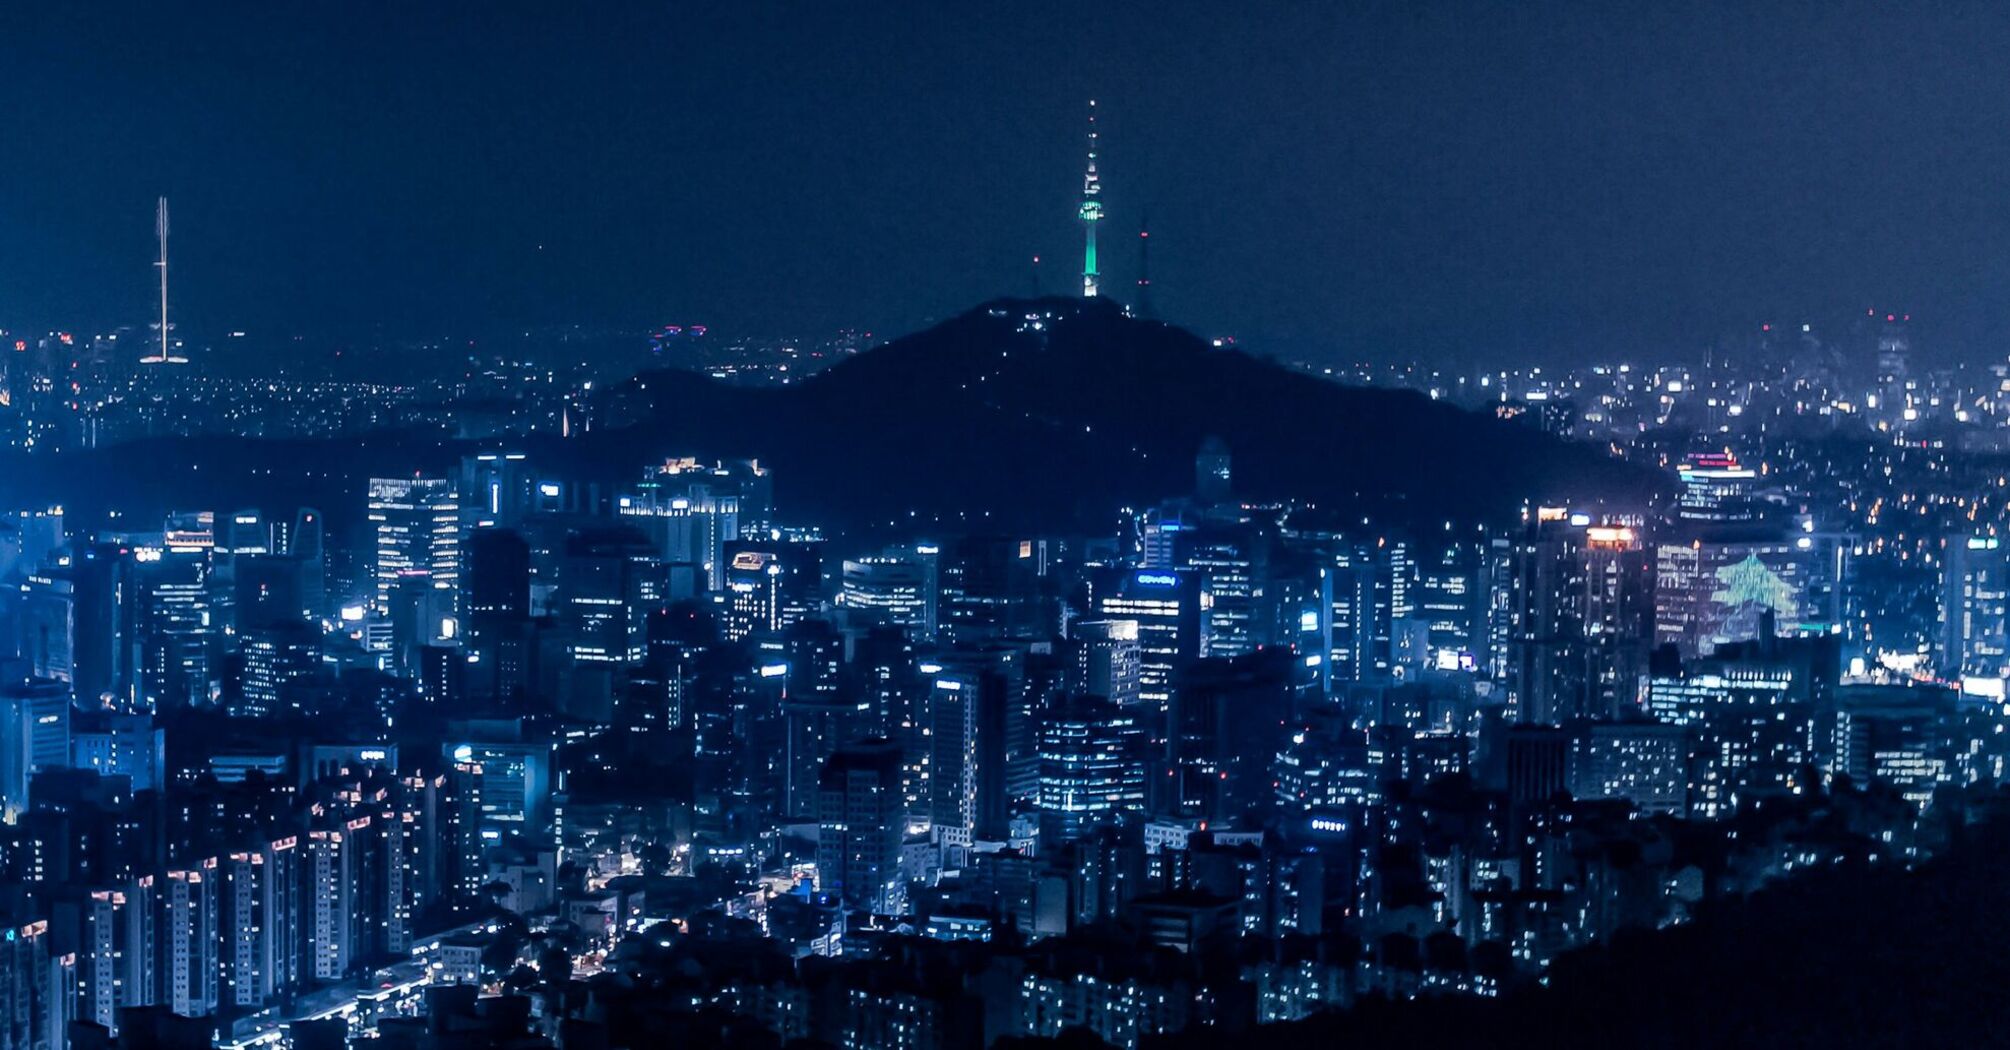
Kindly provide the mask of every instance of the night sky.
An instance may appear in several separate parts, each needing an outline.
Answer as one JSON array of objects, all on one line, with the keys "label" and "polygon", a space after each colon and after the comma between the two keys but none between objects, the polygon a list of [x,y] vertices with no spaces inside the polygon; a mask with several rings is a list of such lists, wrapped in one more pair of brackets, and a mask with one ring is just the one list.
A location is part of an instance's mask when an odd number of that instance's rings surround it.
[{"label": "night sky", "polygon": [[1139,216],[1149,210],[1160,312],[1197,330],[1308,354],[1465,363],[1686,353],[1729,331],[1894,308],[1918,315],[1927,348],[1999,359],[2010,338],[2010,13],[2003,4],[1188,4],[1015,2],[986,5],[789,4],[287,5],[7,5],[0,26],[0,328],[142,323],[151,306],[152,199],[171,198],[178,323],[197,338],[222,331],[445,333],[576,322],[620,327],[695,321],[728,330],[811,335],[849,325],[894,332],[1033,285],[1031,257],[1044,256],[1048,291],[1074,288],[1084,100],[1102,100],[1108,285],[1129,292]]}]

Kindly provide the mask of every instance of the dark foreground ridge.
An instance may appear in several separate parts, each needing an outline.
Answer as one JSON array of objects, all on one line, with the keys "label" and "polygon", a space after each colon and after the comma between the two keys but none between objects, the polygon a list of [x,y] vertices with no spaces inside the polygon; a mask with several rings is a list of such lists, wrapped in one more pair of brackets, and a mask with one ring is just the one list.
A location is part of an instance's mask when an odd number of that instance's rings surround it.
[{"label": "dark foreground ridge", "polygon": [[[1848,864],[1805,875],[1707,910],[1693,924],[1657,931],[1631,931],[1557,960],[1546,987],[1528,987],[1497,999],[1429,998],[1400,1002],[1373,999],[1347,1011],[1261,1029],[1265,1050],[1338,1047],[1370,1050],[1440,1046],[1505,1048],[1894,1047],[1997,1044],[2010,1024],[2010,1003],[1999,991],[2010,978],[2010,905],[2002,879],[2010,860],[2010,823],[1999,814],[1994,820],[1968,830],[1950,854],[1910,873],[1895,865]],[[1245,1044],[1249,1036],[1194,1031],[1150,1044],[1160,1050],[1198,1050]]]}]

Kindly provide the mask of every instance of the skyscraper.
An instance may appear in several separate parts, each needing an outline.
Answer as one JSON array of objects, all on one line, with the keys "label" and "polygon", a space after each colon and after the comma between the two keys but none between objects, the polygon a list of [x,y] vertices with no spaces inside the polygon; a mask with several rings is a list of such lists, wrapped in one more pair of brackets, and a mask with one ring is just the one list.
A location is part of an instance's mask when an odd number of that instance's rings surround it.
[{"label": "skyscraper", "polygon": [[64,683],[40,677],[7,682],[0,690],[0,816],[11,823],[17,814],[27,810],[29,781],[33,773],[67,766],[70,761],[71,706],[69,689]]},{"label": "skyscraper", "polygon": [[[673,459],[649,469],[633,494],[617,497],[617,514],[647,533],[667,565],[695,566],[710,591],[725,588],[726,544],[739,538],[743,491],[751,485],[738,480],[724,467],[705,468],[692,459]],[[765,485],[766,474],[758,476]]]},{"label": "skyscraper", "polygon": [[212,858],[190,867],[168,870],[158,882],[159,908],[158,932],[162,943],[158,1001],[174,1013],[186,1017],[206,1017],[215,1014],[219,1000],[219,951],[216,861]]},{"label": "skyscraper", "polygon": [[111,544],[79,544],[64,549],[52,559],[55,565],[30,574],[22,586],[19,625],[20,652],[32,674],[70,682],[74,694],[92,706],[111,699],[129,700],[131,683],[125,676],[130,669],[132,577],[135,562]]},{"label": "skyscraper", "polygon": [[2001,677],[2010,670],[2010,554],[1994,536],[1951,537],[1942,564],[1942,676],[1949,679],[1965,676]]},{"label": "skyscraper", "polygon": [[663,569],[646,537],[634,528],[622,526],[615,528],[584,530],[567,537],[560,584],[564,617],[573,630],[572,654],[576,660],[589,663],[638,664],[646,655],[646,628],[649,611],[663,603]]},{"label": "skyscraper", "polygon": [[1139,639],[1139,623],[1134,620],[1096,620],[1074,623],[1072,633],[1077,644],[1073,686],[1078,693],[1102,698],[1119,707],[1127,707],[1140,702],[1142,682],[1142,651]]},{"label": "skyscraper", "polygon": [[1016,802],[1030,801],[1037,789],[1036,737],[1028,701],[1023,652],[1011,647],[956,650],[942,655],[939,665],[923,665],[922,671],[936,675],[928,701],[932,819],[939,844],[951,849],[1007,840],[1009,819]]},{"label": "skyscraper", "polygon": [[937,631],[945,645],[985,644],[1003,639],[1038,638],[1049,634],[1052,621],[1042,591],[1047,551],[1045,542],[1004,536],[970,536],[956,538],[943,546],[938,569],[940,592],[937,608]]},{"label": "skyscraper", "polygon": [[220,998],[236,1008],[255,1009],[266,1005],[298,984],[299,948],[302,936],[298,837],[289,835],[278,839],[260,838],[255,848],[226,855],[219,862],[218,914],[225,986]]},{"label": "skyscraper", "polygon": [[1098,619],[1134,621],[1140,650],[1140,699],[1160,713],[1165,710],[1171,699],[1174,675],[1180,668],[1201,656],[1204,632],[1203,600],[1204,582],[1197,573],[1182,569],[1128,571],[1114,570],[1102,573],[1092,587],[1092,606]]},{"label": "skyscraper", "polygon": [[843,561],[837,606],[865,618],[910,629],[918,637],[931,638],[936,632],[938,588],[936,576],[937,547],[919,544],[912,548],[893,548],[881,555]]},{"label": "skyscraper", "polygon": [[[783,811],[786,815],[815,817],[820,813],[818,797],[820,778],[828,759],[842,746],[862,736],[871,718],[871,706],[864,698],[805,689],[798,693],[792,680],[790,692],[781,705],[784,722],[783,791]],[[813,655],[792,661],[792,668],[815,662]],[[898,780],[892,781],[897,795]]]},{"label": "skyscraper", "polygon": [[516,622],[529,617],[530,602],[531,557],[529,546],[520,534],[505,528],[479,528],[468,539],[465,613],[474,626],[485,620]]},{"label": "skyscraper", "polygon": [[457,598],[461,569],[460,519],[458,502],[451,481],[443,478],[370,479],[368,486],[368,516],[375,533],[375,595],[378,611],[390,611],[392,590],[403,580],[422,579],[431,587]]},{"label": "skyscraper", "polygon": [[298,620],[258,627],[247,633],[243,648],[243,665],[239,697],[231,706],[231,714],[243,717],[268,717],[285,713],[290,707],[285,698],[287,684],[317,675],[321,664],[321,640],[318,630]]},{"label": "skyscraper", "polygon": [[726,544],[724,551],[726,559],[723,598],[725,603],[723,622],[727,639],[735,640],[759,633],[775,632],[818,612],[821,593],[821,545],[812,543],[756,542],[742,540]]},{"label": "skyscraper", "polygon": [[824,765],[818,788],[818,889],[836,894],[846,906],[880,914],[898,914],[905,906],[905,894],[900,872],[900,850],[906,820],[901,782],[901,748],[890,740],[872,739],[838,749]]},{"label": "skyscraper", "polygon": [[1519,721],[1554,724],[1580,717],[1610,718],[1638,709],[1656,620],[1654,564],[1638,528],[1629,524],[1572,524],[1559,512],[1543,511],[1514,547],[1514,635],[1510,641],[1510,698]]},{"label": "skyscraper", "polygon": [[1044,850],[1079,839],[1095,828],[1112,825],[1126,814],[1144,810],[1146,786],[1145,735],[1134,710],[1098,700],[1080,699],[1048,713],[1041,728],[1038,755],[1040,837]]},{"label": "skyscraper", "polygon": [[211,564],[206,549],[141,548],[133,550],[137,596],[135,621],[139,662],[135,679],[140,702],[145,709],[165,710],[207,703],[210,698],[211,671],[210,650],[218,626],[212,621]]}]

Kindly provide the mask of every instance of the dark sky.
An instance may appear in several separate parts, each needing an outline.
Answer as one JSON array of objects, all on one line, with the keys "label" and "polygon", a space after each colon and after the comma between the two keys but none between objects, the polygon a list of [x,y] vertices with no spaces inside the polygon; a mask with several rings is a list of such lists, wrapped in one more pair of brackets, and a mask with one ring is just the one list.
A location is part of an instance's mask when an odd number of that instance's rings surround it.
[{"label": "dark sky", "polygon": [[1111,284],[1128,288],[1137,219],[1149,209],[1161,312],[1202,331],[1340,355],[1473,361],[1690,350],[1727,329],[1889,308],[1910,310],[1941,345],[2000,356],[2010,325],[2010,7],[2001,4],[1051,3],[992,4],[14,4],[0,17],[0,326],[94,326],[142,318],[151,308],[151,202],[171,197],[179,322],[191,330],[446,332],[571,321],[623,325],[697,321],[744,332],[813,333],[853,324],[895,331],[1031,285],[1030,257],[1046,256],[1050,290],[1073,286],[1083,100],[1102,100]]}]

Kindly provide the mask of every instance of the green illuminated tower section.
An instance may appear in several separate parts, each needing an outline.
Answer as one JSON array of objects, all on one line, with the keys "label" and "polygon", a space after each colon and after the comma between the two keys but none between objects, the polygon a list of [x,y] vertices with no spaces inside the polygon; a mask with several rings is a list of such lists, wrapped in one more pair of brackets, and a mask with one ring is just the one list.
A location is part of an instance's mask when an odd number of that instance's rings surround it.
[{"label": "green illuminated tower section", "polygon": [[1097,254],[1097,226],[1102,217],[1099,177],[1096,166],[1098,140],[1095,122],[1095,100],[1090,100],[1087,166],[1084,179],[1083,198],[1079,213],[1085,232],[1085,246],[1083,272],[1083,297],[1096,297],[1099,293],[1100,278]]}]

